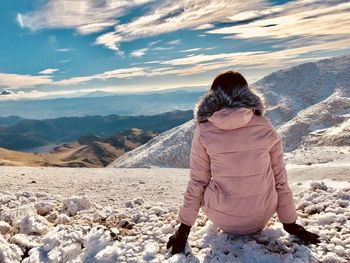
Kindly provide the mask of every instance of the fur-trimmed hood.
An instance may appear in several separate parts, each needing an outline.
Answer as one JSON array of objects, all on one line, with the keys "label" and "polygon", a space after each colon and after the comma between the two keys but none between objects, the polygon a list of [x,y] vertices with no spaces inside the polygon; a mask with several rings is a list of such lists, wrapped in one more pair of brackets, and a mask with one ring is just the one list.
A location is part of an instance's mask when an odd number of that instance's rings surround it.
[{"label": "fur-trimmed hood", "polygon": [[228,95],[220,89],[220,88],[214,91],[210,90],[200,98],[196,105],[194,109],[194,118],[197,124],[199,123],[208,121],[208,118],[214,114],[214,112],[218,111],[224,108],[248,108],[253,110],[254,114],[261,116],[265,114],[265,109],[263,99],[263,97],[259,96],[253,92],[250,88],[246,87],[239,87],[241,88],[234,89],[230,95]]}]

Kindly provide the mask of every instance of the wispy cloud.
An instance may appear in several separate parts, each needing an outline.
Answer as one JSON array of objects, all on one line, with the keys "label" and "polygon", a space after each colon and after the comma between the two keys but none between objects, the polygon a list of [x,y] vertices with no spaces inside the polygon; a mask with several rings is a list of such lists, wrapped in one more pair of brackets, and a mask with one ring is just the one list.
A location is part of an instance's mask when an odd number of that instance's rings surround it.
[{"label": "wispy cloud", "polygon": [[40,74],[49,75],[59,70],[60,69],[49,68],[44,70],[43,70],[39,72]]},{"label": "wispy cloud", "polygon": [[169,46],[171,47],[155,47],[151,50],[158,51],[163,51],[170,50],[174,49],[174,46]]},{"label": "wispy cloud", "polygon": [[74,50],[70,48],[58,48],[60,49],[55,49],[55,51],[60,52],[68,52]]},{"label": "wispy cloud", "polygon": [[191,48],[193,49],[182,50],[179,52],[183,53],[192,52],[201,50],[203,48]]},{"label": "wispy cloud", "polygon": [[215,27],[213,24],[206,23],[208,24],[205,24],[195,27],[194,30],[200,30],[209,29]]},{"label": "wispy cloud", "polygon": [[140,57],[144,55],[145,55],[148,50],[148,48],[144,48],[142,49],[136,50],[130,53],[131,56],[134,57]]},{"label": "wispy cloud", "polygon": [[152,46],[161,42],[161,40],[157,40],[152,42],[151,42],[147,45]]},{"label": "wispy cloud", "polygon": [[83,83],[88,82],[94,80],[104,80],[116,78],[122,79],[125,78],[129,78],[139,76],[145,76],[145,72],[143,68],[134,67],[132,68],[126,68],[113,70],[93,75],[87,76],[74,77],[69,79],[65,79],[60,81],[57,81],[53,84],[60,85],[71,85]]},{"label": "wispy cloud", "polygon": [[66,59],[64,60],[60,60],[59,63],[67,63],[71,61],[70,59]]},{"label": "wispy cloud", "polygon": [[182,42],[181,41],[180,39],[175,39],[177,40],[173,40],[166,43],[169,45],[178,45]]},{"label": "wispy cloud", "polygon": [[[249,23],[220,28],[208,31],[209,34],[222,34],[231,35],[226,38],[239,39],[255,39],[259,38],[268,39],[281,39],[293,37],[305,38],[312,37],[318,40],[322,39],[326,36],[342,37],[347,38],[350,31],[350,21],[349,14],[350,2],[329,3],[328,1],[306,1],[300,0],[287,3],[283,5],[264,11],[249,13],[243,13],[231,17],[231,19],[241,19],[252,18],[264,14],[273,14],[273,16],[267,16]],[[325,38],[325,41],[329,41],[329,38]],[[300,42],[302,46],[304,43]]]},{"label": "wispy cloud", "polygon": [[46,28],[71,28],[76,30],[81,34],[88,34],[98,32],[112,26],[114,26],[118,23],[117,19],[125,13],[129,9],[135,6],[144,4],[154,0],[136,0],[122,1],[106,0],[102,1],[88,0],[77,0],[73,1],[69,0],[48,0],[39,10],[23,14],[17,14],[17,20],[19,25],[24,28],[28,28],[34,31]]},{"label": "wispy cloud", "polygon": [[33,86],[39,85],[50,84],[53,82],[50,76],[35,76],[27,74],[26,75],[16,74],[0,73],[0,85],[3,86],[14,89],[21,88],[33,88]]},{"label": "wispy cloud", "polygon": [[213,22],[227,20],[227,17],[245,11],[258,9],[266,3],[262,0],[241,1],[223,0],[206,1],[208,0],[184,1],[176,1],[168,0],[162,2],[154,7],[152,11],[145,15],[137,18],[129,23],[117,25],[113,32],[109,32],[97,38],[96,43],[103,45],[114,50],[118,50],[120,43],[148,36],[153,36],[176,31],[180,29],[190,28],[195,28],[205,24],[209,24]]}]

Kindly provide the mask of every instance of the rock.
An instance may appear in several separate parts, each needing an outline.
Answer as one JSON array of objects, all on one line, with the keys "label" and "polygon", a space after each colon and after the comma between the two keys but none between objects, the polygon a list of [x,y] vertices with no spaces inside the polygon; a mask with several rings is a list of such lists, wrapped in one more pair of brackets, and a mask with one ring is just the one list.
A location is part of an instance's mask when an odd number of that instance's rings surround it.
[{"label": "rock", "polygon": [[19,228],[21,233],[28,234],[36,234],[43,235],[47,233],[49,229],[49,224],[45,217],[43,217],[39,215],[29,215],[25,217],[24,217],[20,223],[19,224]]},{"label": "rock", "polygon": [[12,237],[11,236],[10,242],[13,244],[15,244],[20,247],[23,251],[27,251],[31,249],[40,245],[40,238],[34,236],[22,234],[20,233],[21,234],[17,234]]},{"label": "rock", "polygon": [[22,259],[23,252],[22,251],[17,245],[8,243],[0,234],[0,262],[9,263],[16,263],[21,261]]},{"label": "rock", "polygon": [[123,219],[119,222],[119,226],[122,228],[128,229],[132,229],[134,225],[134,223],[130,223],[127,219]]},{"label": "rock", "polygon": [[4,221],[10,224],[11,226],[16,227],[17,227],[20,222],[21,222],[23,218],[29,215],[35,215],[38,213],[33,205],[23,205],[15,208],[4,210],[0,215],[0,220]]},{"label": "rock", "polygon": [[91,208],[92,204],[89,198],[85,196],[73,196],[63,201],[63,206],[62,211],[67,211],[68,215],[70,216],[74,216],[76,215],[78,211],[84,210],[88,210]]},{"label": "rock", "polygon": [[44,202],[39,202],[35,204],[35,209],[36,207],[37,212],[39,215],[44,216],[48,214],[48,213],[54,209],[55,205],[54,203],[47,201],[42,201]]},{"label": "rock", "polygon": [[6,222],[4,221],[0,221],[0,233],[1,235],[5,235],[11,230],[11,226]]},{"label": "rock", "polygon": [[71,219],[65,214],[59,214],[55,222],[57,224],[69,224],[71,221]]},{"label": "rock", "polygon": [[51,223],[55,223],[56,220],[58,216],[58,213],[55,211],[53,211],[51,212],[44,217]]}]

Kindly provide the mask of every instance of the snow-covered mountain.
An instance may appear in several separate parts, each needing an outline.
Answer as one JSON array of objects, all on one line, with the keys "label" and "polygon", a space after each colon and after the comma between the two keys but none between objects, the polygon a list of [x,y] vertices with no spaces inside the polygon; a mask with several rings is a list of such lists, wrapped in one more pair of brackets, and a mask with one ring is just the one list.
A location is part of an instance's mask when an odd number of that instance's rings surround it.
[{"label": "snow-covered mountain", "polygon": [[[345,136],[346,129],[349,129],[350,107],[350,97],[346,97],[345,92],[337,89],[334,93],[324,100],[309,107],[301,111],[292,119],[279,127],[278,131],[283,138],[285,151],[293,150],[303,145],[307,146],[312,145],[350,145],[349,143],[344,140],[335,139],[336,136],[341,138]],[[323,135],[321,140],[318,135]]]},{"label": "snow-covered mountain", "polygon": [[343,96],[350,97],[350,55],[326,59],[315,62],[306,63],[285,69],[279,70],[263,78],[251,85],[256,89],[262,93],[269,107],[267,114],[275,126],[278,127],[295,117],[299,112],[330,97],[336,90],[343,92]]},{"label": "snow-covered mountain", "polygon": [[[267,115],[277,128],[283,138],[285,150],[290,151],[302,146],[321,145],[350,145],[348,138],[345,132],[349,130],[348,126],[350,114],[350,56],[342,56],[303,64],[274,72],[255,83],[251,86],[263,95],[268,106]],[[194,123],[192,120],[182,125],[156,137],[144,145],[122,156],[108,166],[112,167],[147,167],[151,166],[170,167],[189,167],[189,155],[194,127]],[[322,138],[316,139],[315,132],[320,134],[320,129],[328,129],[322,132]]]},{"label": "snow-covered mountain", "polygon": [[321,145],[339,146],[344,145],[350,145],[350,118],[348,118],[340,124],[329,128],[317,130],[309,134],[304,140],[306,144],[310,144],[318,146]]},{"label": "snow-covered mountain", "polygon": [[188,156],[190,151],[192,138],[195,125],[194,121],[192,120],[182,125],[160,134],[145,144],[123,155],[110,164],[109,167],[129,168],[132,167],[138,168],[155,166],[164,167],[168,167],[185,168],[189,167],[189,160]]}]

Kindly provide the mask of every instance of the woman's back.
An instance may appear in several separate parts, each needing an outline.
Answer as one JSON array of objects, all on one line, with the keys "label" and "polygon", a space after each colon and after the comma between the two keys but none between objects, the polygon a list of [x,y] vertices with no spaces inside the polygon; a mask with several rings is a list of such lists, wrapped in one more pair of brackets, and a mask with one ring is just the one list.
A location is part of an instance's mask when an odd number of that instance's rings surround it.
[{"label": "woman's back", "polygon": [[[202,203],[204,212],[216,215],[217,224],[228,231],[227,227],[223,226],[227,220],[228,215],[231,221],[236,217],[235,228],[239,227],[240,231],[235,232],[246,233],[244,229],[255,230],[265,224],[276,210],[277,206],[277,194],[275,188],[275,184],[274,175],[271,166],[270,151],[273,145],[276,141],[276,135],[273,128],[270,123],[265,117],[254,115],[252,110],[247,108],[225,108],[215,112],[212,116],[208,118],[208,122],[200,123],[198,128],[201,142],[206,150],[210,160],[211,179],[204,193],[204,198]],[[261,224],[255,225],[257,221],[261,221]]]},{"label": "woman's back", "polygon": [[190,179],[184,198],[184,203],[179,213],[179,220],[188,225],[193,225],[199,206],[214,223],[226,232],[241,234],[253,233],[263,228],[272,215],[277,211],[280,220],[287,223],[296,221],[296,212],[292,194],[289,188],[283,160],[283,152],[281,139],[268,119],[262,115],[263,107],[261,99],[247,87],[239,87],[230,91],[230,96],[219,88],[210,92],[203,97],[196,106],[195,115],[198,124],[196,128],[192,143],[190,163]]}]

